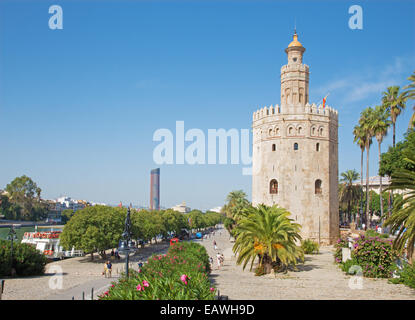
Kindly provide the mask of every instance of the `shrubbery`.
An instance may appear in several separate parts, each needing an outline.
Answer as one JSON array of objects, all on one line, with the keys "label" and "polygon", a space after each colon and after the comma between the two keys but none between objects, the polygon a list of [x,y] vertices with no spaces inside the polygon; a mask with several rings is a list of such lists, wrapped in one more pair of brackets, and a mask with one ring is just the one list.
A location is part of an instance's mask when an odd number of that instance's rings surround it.
[{"label": "shrubbery", "polygon": [[397,276],[398,274],[399,278],[393,278],[389,280],[391,283],[398,284],[398,283],[407,285],[408,286],[415,289],[415,264],[411,265],[407,263],[405,263],[400,271],[397,271]]},{"label": "shrubbery", "polygon": [[301,247],[303,250],[305,254],[318,254],[319,252],[319,245],[317,242],[307,239],[301,242]]},{"label": "shrubbery", "polygon": [[366,237],[375,237],[386,238],[384,239],[389,238],[389,234],[380,234],[375,231],[375,230],[370,229],[365,232]]},{"label": "shrubbery", "polygon": [[14,266],[17,275],[22,276],[41,275],[44,273],[47,260],[45,256],[40,252],[33,247],[27,244],[18,243],[13,245],[13,265],[11,259],[11,243],[8,241],[0,240],[0,276],[7,276],[11,275],[12,265]]},{"label": "shrubbery", "polygon": [[336,245],[335,260],[340,266],[343,271],[348,272],[350,267],[353,265],[359,265],[362,269],[363,277],[376,278],[390,278],[395,270],[395,266],[394,262],[397,256],[397,254],[392,247],[392,241],[381,239],[378,237],[367,237],[362,235],[354,240],[354,246],[351,255],[351,259],[342,264],[342,248],[348,247],[348,241],[340,239]]},{"label": "shrubbery", "polygon": [[117,283],[113,283],[112,287],[99,298],[102,300],[213,300],[215,295],[215,289],[212,288],[208,277],[210,270],[209,258],[205,248],[199,244],[195,243],[185,243],[179,242],[170,247],[167,254],[163,255],[153,255],[139,272],[132,271],[129,278],[123,278]]}]

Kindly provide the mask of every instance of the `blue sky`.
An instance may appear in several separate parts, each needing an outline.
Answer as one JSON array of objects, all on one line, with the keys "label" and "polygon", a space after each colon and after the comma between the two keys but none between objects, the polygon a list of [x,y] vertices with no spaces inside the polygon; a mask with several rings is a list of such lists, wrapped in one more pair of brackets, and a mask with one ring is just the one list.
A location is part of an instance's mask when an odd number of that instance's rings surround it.
[{"label": "blue sky", "polygon": [[[185,129],[198,128],[207,133],[208,129],[247,129],[251,127],[252,113],[259,107],[279,103],[281,66],[286,63],[285,47],[291,42],[295,20],[300,41],[306,48],[303,62],[310,66],[310,102],[318,102],[330,91],[327,104],[339,110],[339,172],[349,169],[360,171],[360,150],[353,142],[352,130],[363,108],[376,105],[387,86],[407,84],[406,78],[415,70],[415,1],[131,1],[2,1],[0,5],[0,129],[1,144],[0,189],[17,176],[27,174],[42,187],[44,198],[55,198],[63,194],[79,199],[115,204],[120,201],[145,206],[149,204],[150,170],[158,166],[153,162],[153,150],[158,143],[153,141],[153,133],[161,127],[174,131],[176,121],[184,121]],[[227,193],[240,188],[251,195],[251,177],[242,175],[242,165],[185,165],[161,165],[161,205],[167,207],[186,201],[191,208],[209,209],[223,204]],[[355,3],[363,7],[363,30],[350,30],[348,8]],[[49,30],[49,6],[59,4],[63,10],[63,30]],[[397,121],[397,141],[401,140],[412,112],[412,101]],[[371,151],[370,176],[377,172],[377,146]],[[385,140],[381,150],[386,150],[392,139],[391,133]]]}]

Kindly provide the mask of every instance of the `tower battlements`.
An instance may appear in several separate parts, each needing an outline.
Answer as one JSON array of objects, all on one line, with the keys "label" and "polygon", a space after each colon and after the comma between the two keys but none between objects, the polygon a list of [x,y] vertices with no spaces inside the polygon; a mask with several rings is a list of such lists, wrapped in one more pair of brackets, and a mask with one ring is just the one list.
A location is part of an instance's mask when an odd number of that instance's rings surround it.
[{"label": "tower battlements", "polygon": [[325,106],[324,110],[322,104],[317,106],[314,102],[311,106],[308,102],[304,107],[300,106],[295,107],[291,106],[280,106],[277,104],[274,106],[272,105],[268,107],[266,106],[257,110],[253,114],[253,122],[267,117],[272,117],[276,115],[286,115],[290,114],[301,115],[301,114],[306,115],[317,115],[324,116],[329,118],[329,120],[333,120],[338,121],[338,111],[334,109],[329,106]]},{"label": "tower battlements", "polygon": [[291,64],[286,64],[288,65],[283,65],[281,68],[281,74],[286,73],[284,72],[297,71],[305,72],[309,73],[309,66],[306,64],[295,65]]}]

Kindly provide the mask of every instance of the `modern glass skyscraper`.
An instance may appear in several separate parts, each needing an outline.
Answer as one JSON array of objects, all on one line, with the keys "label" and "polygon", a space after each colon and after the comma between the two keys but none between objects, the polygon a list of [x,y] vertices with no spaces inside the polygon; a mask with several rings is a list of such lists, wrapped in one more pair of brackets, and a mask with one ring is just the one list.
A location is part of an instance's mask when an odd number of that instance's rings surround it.
[{"label": "modern glass skyscraper", "polygon": [[153,210],[160,210],[160,168],[159,168],[151,170],[150,195],[150,209]]}]

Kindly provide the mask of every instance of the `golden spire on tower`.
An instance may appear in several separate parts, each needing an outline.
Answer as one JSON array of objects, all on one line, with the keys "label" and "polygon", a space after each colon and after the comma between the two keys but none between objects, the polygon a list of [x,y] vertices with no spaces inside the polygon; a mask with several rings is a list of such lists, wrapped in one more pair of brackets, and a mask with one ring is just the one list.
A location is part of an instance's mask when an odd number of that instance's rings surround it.
[{"label": "golden spire on tower", "polygon": [[302,47],[302,45],[298,40],[298,36],[296,32],[296,29],[295,32],[293,36],[293,41],[287,46],[290,47]]}]

